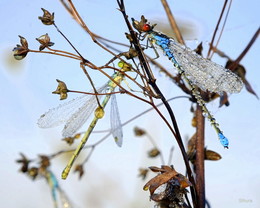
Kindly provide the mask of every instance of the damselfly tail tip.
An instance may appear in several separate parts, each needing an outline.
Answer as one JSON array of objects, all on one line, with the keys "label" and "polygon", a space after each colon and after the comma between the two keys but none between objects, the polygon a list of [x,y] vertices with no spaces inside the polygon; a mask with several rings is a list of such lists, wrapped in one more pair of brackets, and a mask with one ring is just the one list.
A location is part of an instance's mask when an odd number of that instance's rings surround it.
[{"label": "damselfly tail tip", "polygon": [[229,147],[228,148],[229,143],[228,139],[222,134],[224,133],[219,132],[218,134],[220,142],[223,146],[224,148],[228,149]]}]

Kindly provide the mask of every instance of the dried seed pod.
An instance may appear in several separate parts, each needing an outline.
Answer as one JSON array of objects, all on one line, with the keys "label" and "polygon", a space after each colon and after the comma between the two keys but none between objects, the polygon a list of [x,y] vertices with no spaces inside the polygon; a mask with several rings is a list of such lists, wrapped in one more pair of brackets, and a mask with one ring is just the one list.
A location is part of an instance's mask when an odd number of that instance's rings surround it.
[{"label": "dried seed pod", "polygon": [[43,8],[41,8],[44,13],[43,16],[41,16],[37,17],[41,20],[44,25],[50,25],[54,24],[54,13],[51,14],[51,13]]}]

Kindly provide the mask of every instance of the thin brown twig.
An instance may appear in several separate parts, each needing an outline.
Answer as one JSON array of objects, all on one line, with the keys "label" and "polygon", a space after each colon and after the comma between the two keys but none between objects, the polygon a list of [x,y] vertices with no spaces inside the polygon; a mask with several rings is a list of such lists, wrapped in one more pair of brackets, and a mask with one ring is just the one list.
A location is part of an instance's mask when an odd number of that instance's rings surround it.
[{"label": "thin brown twig", "polygon": [[70,41],[63,33],[54,22],[53,24],[58,32],[63,36],[63,37],[75,51],[81,58],[83,62],[84,62],[88,63],[89,61],[83,57],[80,53],[74,46]]},{"label": "thin brown twig", "polygon": [[86,31],[90,36],[92,39],[94,43],[95,43],[103,49],[114,56],[118,56],[117,55],[107,48],[102,45],[96,38],[94,34],[87,26],[79,14],[76,8],[72,2],[71,0],[68,0],[68,2],[71,8],[72,13],[70,14],[73,14],[75,19]]},{"label": "thin brown twig", "polygon": [[[123,44],[113,41],[103,38],[93,33],[89,29],[86,25],[77,11],[77,10],[71,0],[68,0],[70,7],[70,9],[68,5],[66,5],[62,0],[62,2],[65,7],[73,17],[82,27],[91,37],[94,43],[95,43],[101,47],[101,48],[105,50],[111,54],[115,57],[122,61],[124,61],[120,56],[114,53],[106,47],[102,45],[102,44],[98,42],[96,38],[97,38],[108,41],[112,43],[118,44],[121,45],[128,46],[125,44]],[[145,89],[147,89],[149,88],[147,84],[147,83],[144,82],[143,77],[142,75],[141,78],[145,86],[146,86]],[[135,71],[138,73],[139,73],[137,70]],[[150,92],[152,91],[150,90],[149,90]],[[106,43],[105,45],[107,45]]]},{"label": "thin brown twig", "polygon": [[86,69],[84,65],[81,63],[80,66],[87,77],[91,85],[93,90],[94,90],[97,103],[100,108],[102,108],[98,97],[98,93],[95,86],[93,81]]},{"label": "thin brown twig", "polygon": [[162,4],[163,5],[168,18],[170,24],[176,36],[177,41],[182,44],[185,45],[185,43],[180,31],[173,15],[168,4],[167,0],[161,0]]},{"label": "thin brown twig", "polygon": [[[92,32],[92,35],[98,39],[114,44],[123,46],[128,47],[129,47],[129,45],[115,41],[105,38]],[[66,4],[64,0],[60,0],[60,1],[65,8],[75,21],[81,25],[82,26],[81,22],[76,18],[71,8]],[[85,27],[81,27],[87,32],[88,32]],[[112,47],[110,46],[106,45],[108,46],[106,47]],[[103,43],[104,45],[106,44],[104,43]],[[100,42],[102,42],[101,40]]]},{"label": "thin brown twig", "polygon": [[81,59],[81,57],[75,54],[65,51],[53,49],[49,47],[46,47],[47,49],[56,53],[61,53],[66,54],[70,56],[74,56],[74,57],[79,59],[80,61]]},{"label": "thin brown twig", "polygon": [[[218,45],[222,36],[226,23],[230,10],[232,4],[232,0],[230,0],[229,6],[228,7],[227,12],[225,16],[224,22],[221,29],[218,39],[214,47],[218,48],[217,47]],[[214,54],[214,49],[213,52],[212,52],[210,57],[208,58],[211,59]],[[212,44],[211,46],[213,46]]]},{"label": "thin brown twig", "polygon": [[138,96],[125,89],[122,85],[119,84],[116,80],[112,79],[112,77],[104,71],[103,72],[102,67],[97,67],[96,69],[99,71],[108,78],[121,89],[122,89],[124,93],[130,95],[130,96],[142,101],[146,103],[151,104],[148,100],[145,100],[145,99]]},{"label": "thin brown twig", "polygon": [[[128,78],[132,82],[138,86],[142,91],[146,93],[146,95],[152,95],[149,90],[149,89],[146,88],[139,83],[137,82],[135,78],[133,78],[125,72],[121,71],[121,70],[111,66],[108,66],[104,65],[106,66],[97,67],[96,70],[97,68],[100,72],[104,74],[104,70],[102,69],[113,69],[115,71],[119,72],[124,75],[124,77]],[[125,89],[121,87],[122,90],[125,91]],[[110,80],[112,80],[113,81],[111,77],[110,75]],[[108,76],[108,74],[105,74],[105,76]],[[118,85],[119,87],[122,85]]]},{"label": "thin brown twig", "polygon": [[211,42],[210,41],[210,46],[207,54],[207,58],[211,57],[210,56],[210,54],[212,50],[212,46],[214,45],[214,41],[216,36],[216,34],[218,30],[218,28],[222,19],[224,13],[228,0],[225,0],[221,13],[216,26],[213,34]]},{"label": "thin brown twig", "polygon": [[[32,50],[30,48],[28,52],[41,53],[43,53],[48,54],[61,56],[74,59],[79,60],[81,60],[81,58],[73,56],[67,55],[63,53],[59,53],[51,51],[44,51]],[[61,50],[60,52],[62,52]]]},{"label": "thin brown twig", "polygon": [[154,148],[158,150],[159,152],[159,156],[161,160],[161,164],[164,165],[165,165],[165,161],[161,150],[160,149],[151,135],[147,132],[146,131],[146,135],[149,141],[150,141]]},{"label": "thin brown twig", "polygon": [[182,89],[185,93],[190,95],[191,94],[190,89],[189,90],[183,81],[180,77],[180,75],[178,74],[175,76],[169,72],[166,68],[150,57],[146,55],[151,63],[160,69],[160,71],[161,71],[168,77],[178,86]]}]

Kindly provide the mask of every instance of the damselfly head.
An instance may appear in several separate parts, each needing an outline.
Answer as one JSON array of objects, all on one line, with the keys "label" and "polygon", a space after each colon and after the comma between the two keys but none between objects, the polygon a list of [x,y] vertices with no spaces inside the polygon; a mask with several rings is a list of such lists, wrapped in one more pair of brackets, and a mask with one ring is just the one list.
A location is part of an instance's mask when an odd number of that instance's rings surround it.
[{"label": "damselfly head", "polygon": [[132,20],[133,22],[132,23],[134,28],[140,32],[140,33],[145,32],[149,32],[153,30],[153,29],[156,25],[157,24],[151,25],[148,23],[147,24],[147,20],[142,14],[141,19],[141,21],[140,22],[136,20],[133,17]]}]

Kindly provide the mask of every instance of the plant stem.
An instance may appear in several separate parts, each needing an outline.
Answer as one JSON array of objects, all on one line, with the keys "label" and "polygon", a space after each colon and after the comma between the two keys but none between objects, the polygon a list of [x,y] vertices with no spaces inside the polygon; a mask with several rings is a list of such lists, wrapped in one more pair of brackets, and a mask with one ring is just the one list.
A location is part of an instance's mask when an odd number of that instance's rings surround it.
[{"label": "plant stem", "polygon": [[204,152],[204,135],[205,119],[203,115],[202,114],[202,110],[201,106],[197,105],[196,114],[197,123],[196,132],[196,157],[195,164],[196,182],[197,202],[197,207],[200,208],[204,208],[205,206],[205,180],[204,161],[204,157],[205,159]]}]

